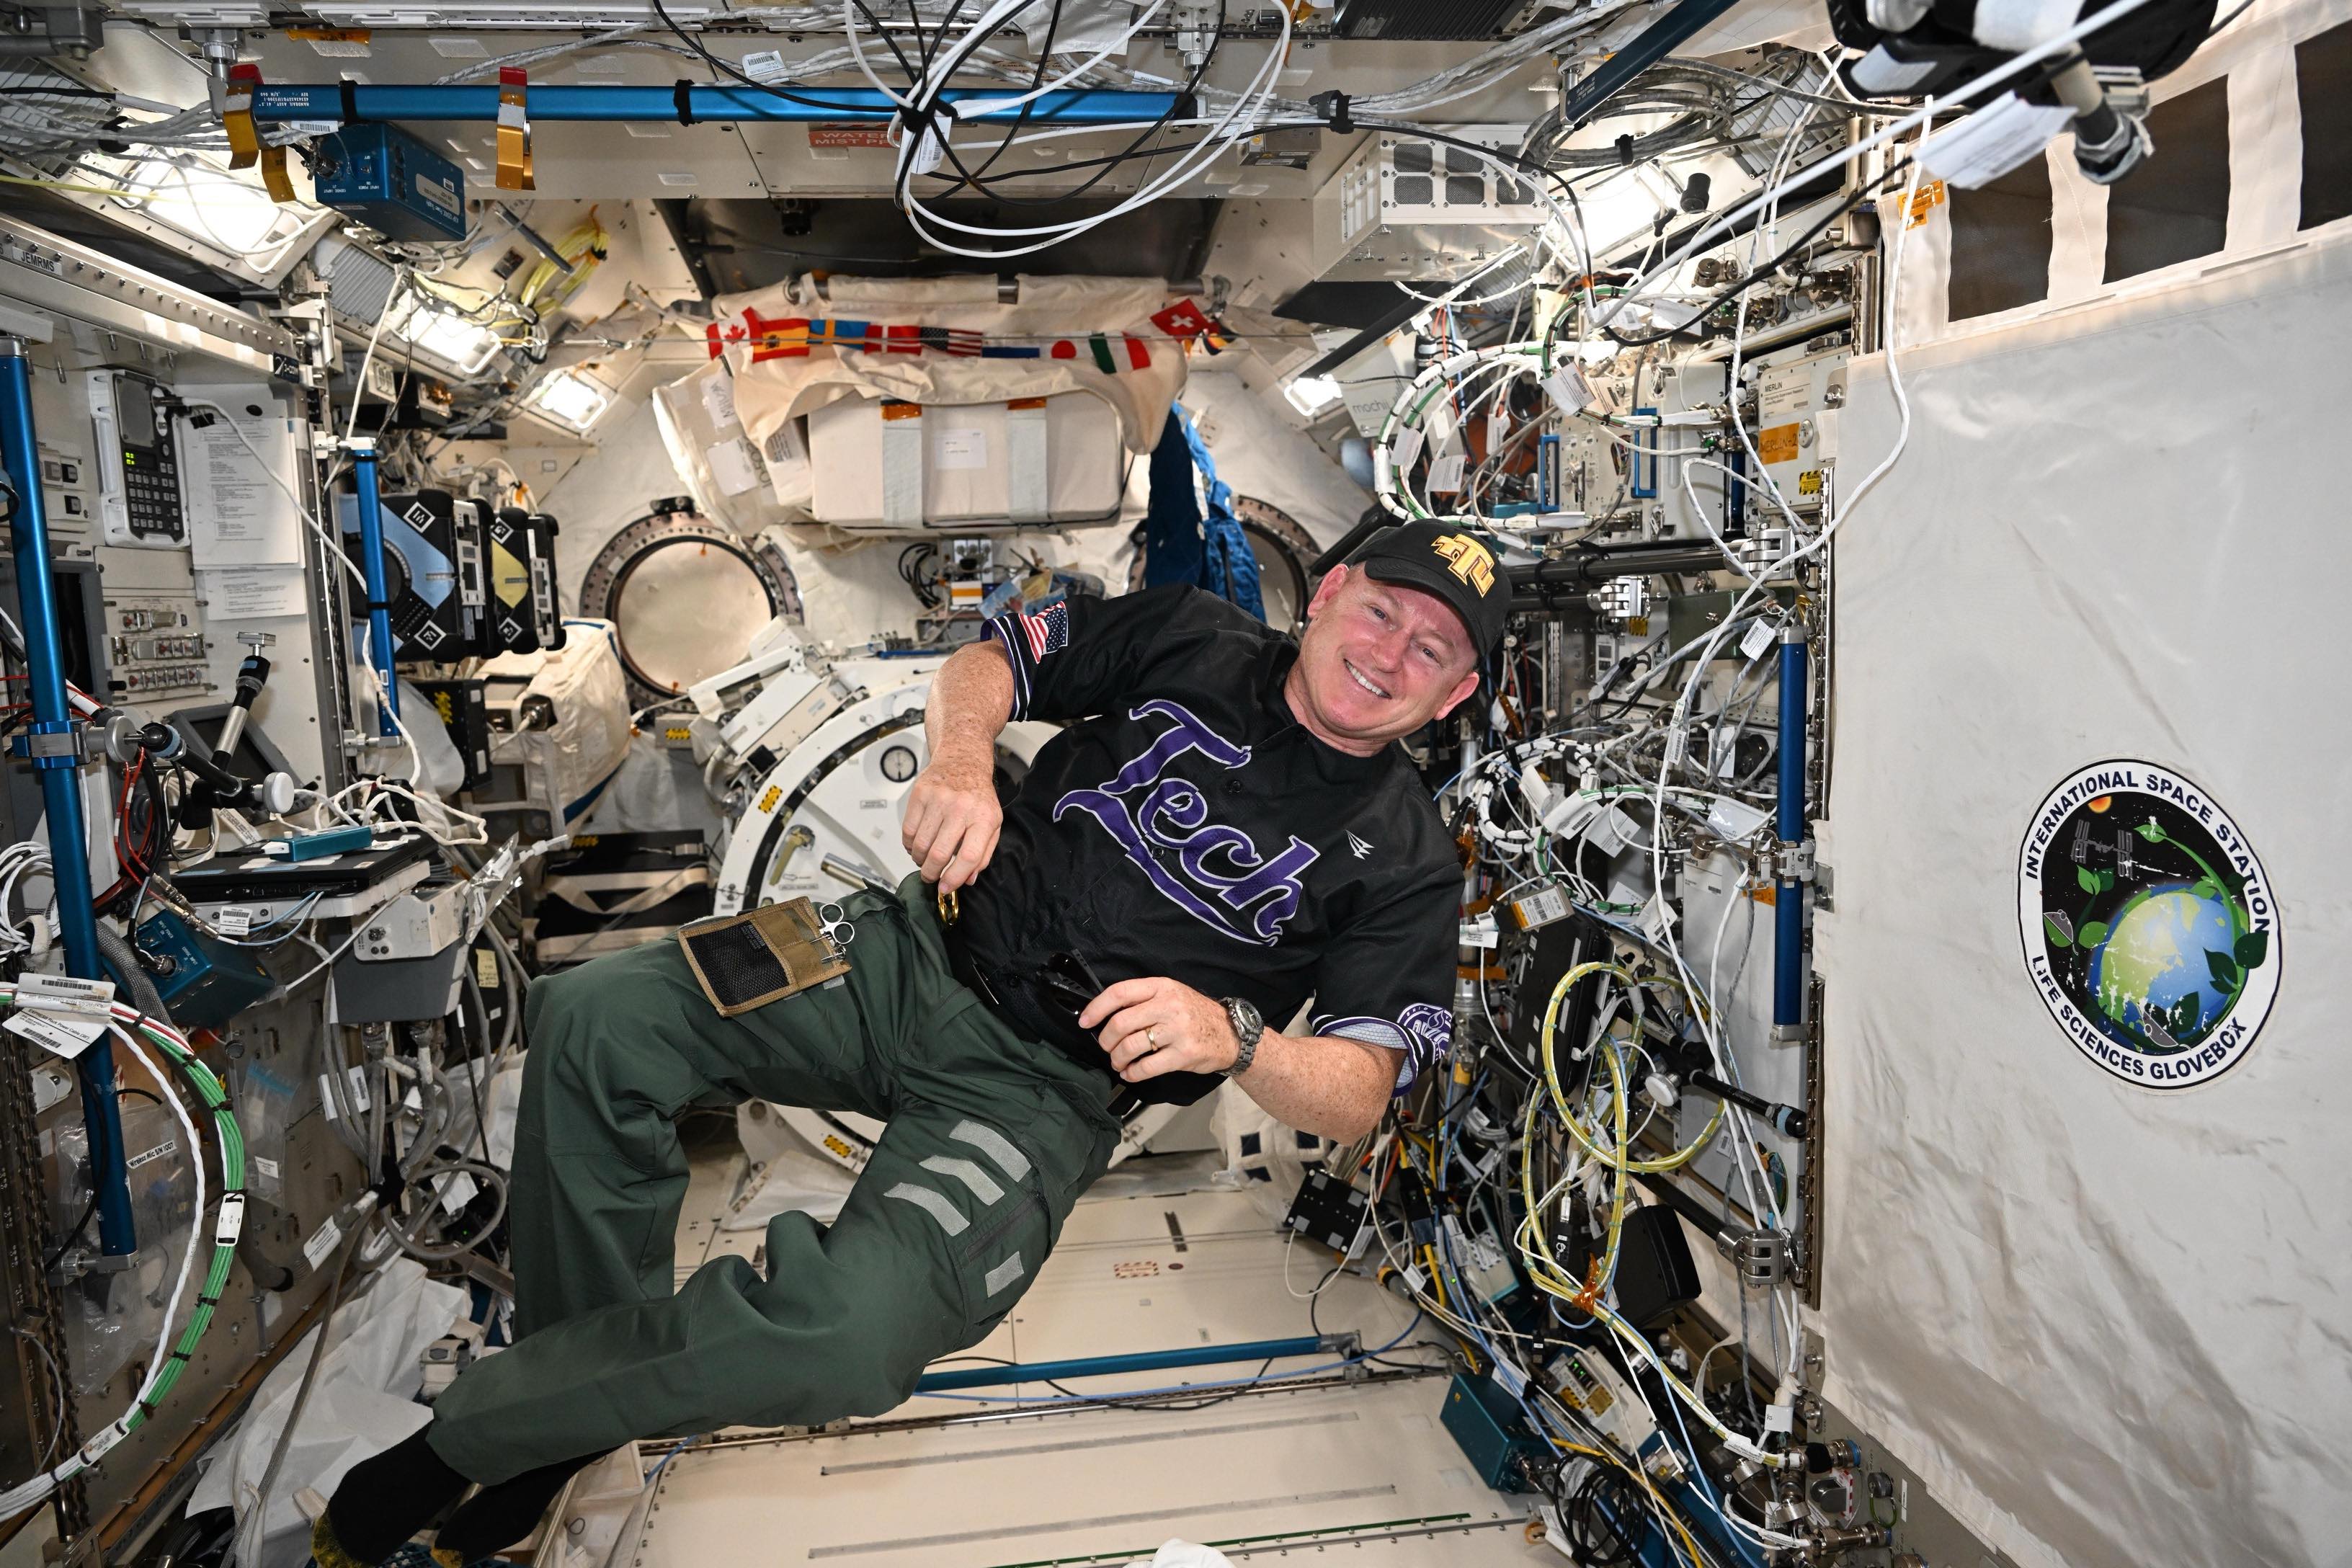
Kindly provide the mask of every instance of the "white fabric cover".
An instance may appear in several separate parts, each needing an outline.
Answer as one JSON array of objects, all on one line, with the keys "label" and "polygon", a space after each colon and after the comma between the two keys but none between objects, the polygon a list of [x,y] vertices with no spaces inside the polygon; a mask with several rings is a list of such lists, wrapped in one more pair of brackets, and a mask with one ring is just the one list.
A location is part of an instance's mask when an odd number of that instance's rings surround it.
[{"label": "white fabric cover", "polygon": [[556,651],[500,655],[484,661],[478,673],[482,679],[528,681],[524,695],[546,697],[552,705],[556,720],[551,728],[519,731],[494,742],[494,761],[523,763],[533,798],[556,812],[560,830],[568,830],[629,754],[632,728],[625,681],[610,622],[573,616],[565,620],[566,644]]},{"label": "white fabric cover", "polygon": [[[338,1307],[323,1363],[271,1492],[257,1568],[293,1568],[308,1560],[310,1523],[298,1509],[296,1496],[306,1488],[329,1496],[351,1466],[397,1443],[428,1421],[430,1410],[413,1401],[422,1384],[421,1356],[425,1347],[447,1333],[467,1308],[465,1290],[428,1279],[421,1263],[401,1257],[384,1265],[360,1297]],[[272,1370],[237,1427],[220,1441],[186,1507],[190,1514],[233,1504],[241,1521],[249,1507],[293,1403],[320,1330],[313,1327]]]},{"label": "white fabric cover", "polygon": [[799,428],[789,423],[780,426],[757,447],[743,428],[735,403],[733,375],[725,359],[712,359],[679,379],[654,388],[650,400],[665,447],[699,510],[750,536],[772,524],[806,521],[813,477]]},{"label": "white fabric cover", "polygon": [[[1076,390],[1095,392],[1118,410],[1124,446],[1137,455],[1150,452],[1161,436],[1169,405],[1183,388],[1186,349],[1148,320],[1172,301],[1166,285],[1157,279],[1024,276],[1018,279],[1018,302],[1000,305],[993,279],[830,279],[821,298],[809,279],[717,298],[712,304],[722,337],[734,336],[725,353],[735,372],[734,404],[743,427],[755,443],[765,443],[783,423],[843,397],[887,398],[926,405],[993,403]],[[1049,344],[1058,339],[1076,342],[1074,358],[1001,359],[813,347],[806,355],[758,359],[746,337],[753,315],[761,321],[804,319],[929,326],[977,331],[988,339]],[[1108,374],[1097,368],[1085,342],[1091,333],[1108,334],[1118,369]],[[1141,341],[1150,363],[1132,367],[1121,338],[1127,334]]]},{"label": "white fabric cover", "polygon": [[[1900,365],[1916,421],[1906,457],[1853,511],[1835,544],[1834,746],[1821,860],[1834,868],[1835,910],[1817,921],[1817,964],[1825,980],[1824,1323],[1829,1398],[1917,1469],[1944,1502],[2026,1568],[2269,1568],[2345,1563],[2352,1529],[2352,1211],[2344,1163],[2352,940],[2352,765],[2335,691],[2352,533],[2344,527],[2341,422],[2352,359],[2352,225],[2337,224],[2295,248],[2134,299],[1905,352]],[[2281,991],[2250,1053],[2218,1080],[2185,1090],[2139,1089],[2092,1066],[2045,1013],[2021,957],[2016,882],[2020,845],[2043,794],[2082,765],[2116,757],[2148,759],[2202,784],[2247,835],[2277,894],[2284,956]],[[1854,367],[1840,463],[1849,486],[1892,447],[1895,420],[1881,360]]]}]

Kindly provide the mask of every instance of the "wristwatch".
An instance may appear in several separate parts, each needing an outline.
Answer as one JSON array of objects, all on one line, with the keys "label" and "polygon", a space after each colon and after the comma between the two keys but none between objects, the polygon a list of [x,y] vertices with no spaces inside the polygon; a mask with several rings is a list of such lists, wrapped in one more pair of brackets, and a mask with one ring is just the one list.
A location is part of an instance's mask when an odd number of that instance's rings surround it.
[{"label": "wristwatch", "polygon": [[1231,1027],[1239,1043],[1238,1056],[1224,1075],[1230,1077],[1248,1070],[1254,1060],[1255,1053],[1265,1030],[1265,1021],[1258,1008],[1247,1000],[1236,996],[1221,999]]}]

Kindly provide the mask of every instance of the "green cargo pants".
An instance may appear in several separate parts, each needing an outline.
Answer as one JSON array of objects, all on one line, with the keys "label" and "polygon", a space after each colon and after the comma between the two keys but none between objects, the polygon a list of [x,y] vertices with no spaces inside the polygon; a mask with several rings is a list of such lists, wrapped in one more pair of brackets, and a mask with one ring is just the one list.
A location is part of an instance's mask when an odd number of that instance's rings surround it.
[{"label": "green cargo pants", "polygon": [[[719,1017],[668,938],[537,982],[527,997],[527,1059],[509,1195],[518,1343],[471,1366],[438,1400],[429,1441],[443,1460],[483,1483],[640,1437],[682,1436],[731,1425],[809,1425],[888,1410],[908,1396],[927,1363],[982,1340],[1032,1281],[1077,1196],[1106,1167],[1120,1128],[1108,1108],[1118,1083],[1008,1029],[951,975],[929,889],[911,878],[898,898],[863,892],[843,901],[856,926],[845,984],[789,996],[729,1020]],[[674,1238],[689,1173],[673,1120],[689,1107],[726,1108],[753,1098],[887,1119],[886,1131],[834,1226],[789,1211],[769,1224],[764,1274],[738,1256],[712,1259],[674,1291]]]}]

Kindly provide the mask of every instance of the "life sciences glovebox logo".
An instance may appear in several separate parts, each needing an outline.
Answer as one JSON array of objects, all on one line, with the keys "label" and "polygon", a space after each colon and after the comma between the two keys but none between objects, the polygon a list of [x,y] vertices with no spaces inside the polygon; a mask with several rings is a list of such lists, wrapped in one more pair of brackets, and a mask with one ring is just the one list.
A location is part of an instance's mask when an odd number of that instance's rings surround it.
[{"label": "life sciences glovebox logo", "polygon": [[2053,789],[2034,814],[2020,851],[2019,910],[2026,965],[2047,1008],[2075,1047],[2091,1061],[2126,1081],[2160,1090],[2208,1082],[2235,1065],[2250,1048],[2276,996],[2281,965],[2279,911],[2265,872],[2245,836],[2209,794],[2170,769],[2141,760],[2104,761],[2081,769]]}]

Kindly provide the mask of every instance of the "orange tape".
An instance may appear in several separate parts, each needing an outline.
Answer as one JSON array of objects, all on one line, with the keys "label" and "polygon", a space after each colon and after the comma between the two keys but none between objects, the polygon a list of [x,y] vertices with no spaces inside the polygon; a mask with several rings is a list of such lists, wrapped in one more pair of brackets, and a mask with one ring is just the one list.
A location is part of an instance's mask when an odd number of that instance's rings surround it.
[{"label": "orange tape", "polygon": [[497,153],[496,186],[501,190],[534,191],[529,121],[527,116],[527,73],[523,68],[509,67],[499,68],[499,110],[496,140]]},{"label": "orange tape", "polygon": [[230,168],[234,170],[254,167],[260,152],[260,142],[250,111],[251,94],[262,80],[258,67],[241,62],[231,67],[224,98],[223,125],[231,147]]}]

